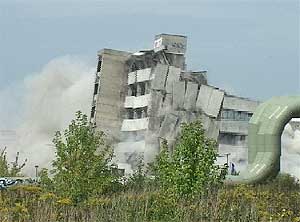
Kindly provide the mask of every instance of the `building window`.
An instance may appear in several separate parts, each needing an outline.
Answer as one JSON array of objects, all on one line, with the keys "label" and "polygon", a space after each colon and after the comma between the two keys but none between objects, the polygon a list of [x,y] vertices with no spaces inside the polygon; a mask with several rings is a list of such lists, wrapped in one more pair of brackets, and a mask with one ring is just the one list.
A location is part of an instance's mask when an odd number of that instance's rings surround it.
[{"label": "building window", "polygon": [[241,120],[243,121],[247,121],[248,120],[247,116],[249,115],[245,112],[241,112]]},{"label": "building window", "polygon": [[241,113],[243,112],[239,111],[235,111],[234,114],[234,119],[238,121],[242,120],[241,119]]},{"label": "building window", "polygon": [[222,110],[221,114],[221,118],[224,119],[228,119],[228,111],[226,110]]},{"label": "building window", "polygon": [[128,86],[128,96],[136,96],[137,92],[137,85],[136,84],[132,84]]},{"label": "building window", "polygon": [[127,119],[134,119],[134,113],[133,109],[127,109]]},{"label": "building window", "polygon": [[227,119],[234,120],[234,111],[232,110],[228,110],[227,113]]},{"label": "building window", "polygon": [[98,92],[98,89],[99,85],[97,82],[94,87],[94,94],[95,96]]},{"label": "building window", "polygon": [[138,68],[135,62],[131,65],[130,71],[133,72],[137,70]]},{"label": "building window", "polygon": [[246,142],[247,135],[242,135],[230,133],[220,133],[218,139],[219,144],[230,145],[244,145]]},{"label": "building window", "polygon": [[240,137],[240,141],[244,142],[246,139],[246,135],[241,135]]},{"label": "building window", "polygon": [[141,119],[142,117],[142,109],[138,108],[140,109],[135,109],[134,112],[134,119]]},{"label": "building window", "polygon": [[242,112],[244,111],[229,110],[225,109],[221,111],[221,119],[226,120],[244,121],[249,121],[250,117],[251,119],[252,113]]},{"label": "building window", "polygon": [[248,113],[248,122],[250,120],[253,115],[253,113]]},{"label": "building window", "polygon": [[94,118],[95,116],[96,107],[94,106],[93,105],[91,112],[91,118]]},{"label": "building window", "polygon": [[139,82],[140,94],[141,95],[145,95],[145,82],[141,82],[140,84]]},{"label": "building window", "polygon": [[97,72],[100,72],[101,70],[102,64],[102,60],[100,56],[99,58],[97,68]]}]

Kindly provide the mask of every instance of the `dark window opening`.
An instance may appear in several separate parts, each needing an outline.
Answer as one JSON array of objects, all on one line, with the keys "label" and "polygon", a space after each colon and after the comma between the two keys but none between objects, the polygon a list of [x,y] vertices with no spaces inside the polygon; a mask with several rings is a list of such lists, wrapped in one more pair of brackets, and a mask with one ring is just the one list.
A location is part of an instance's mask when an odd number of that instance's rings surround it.
[{"label": "dark window opening", "polygon": [[146,91],[146,89],[145,82],[141,83],[141,91],[142,95],[145,95]]},{"label": "dark window opening", "polygon": [[248,113],[248,120],[250,120],[253,115],[253,113]]},{"label": "dark window opening", "polygon": [[240,141],[245,141],[246,140],[246,136],[245,135],[241,135],[240,137]]},{"label": "dark window opening", "polygon": [[94,106],[93,105],[91,112],[91,118],[94,118],[95,116],[96,107]]},{"label": "dark window opening", "polygon": [[131,96],[136,96],[137,92],[137,88],[136,84],[132,84],[130,85],[129,86],[128,91],[128,95]]},{"label": "dark window opening", "polygon": [[145,67],[145,65],[143,61],[136,61],[137,68],[138,70],[146,68]]},{"label": "dark window opening", "polygon": [[229,133],[220,133],[219,136],[218,140],[219,144],[232,145],[243,145],[245,143],[246,139],[246,135],[241,135]]},{"label": "dark window opening", "polygon": [[137,96],[144,95],[145,95],[145,83],[143,82],[139,83],[137,83]]},{"label": "dark window opening", "polygon": [[101,71],[102,61],[100,58],[98,61],[97,70],[97,72],[100,72]]},{"label": "dark window opening", "polygon": [[137,64],[135,63],[134,62],[131,66],[130,71],[133,72],[137,70],[138,70]]},{"label": "dark window opening", "polygon": [[247,121],[248,120],[247,116],[249,115],[245,112],[241,112],[241,120],[243,121]]},{"label": "dark window opening", "polygon": [[94,94],[95,96],[98,92],[98,89],[99,85],[97,82],[94,87]]},{"label": "dark window opening", "polygon": [[233,110],[225,109],[221,111],[221,119],[226,120],[244,121],[248,121],[251,118],[252,114],[253,113],[248,113],[243,111],[239,111]]},{"label": "dark window opening", "polygon": [[133,109],[128,109],[127,112],[127,119],[134,119],[134,113]]},{"label": "dark window opening", "polygon": [[134,114],[134,119],[138,119],[142,118],[142,110],[140,109],[135,109]]}]

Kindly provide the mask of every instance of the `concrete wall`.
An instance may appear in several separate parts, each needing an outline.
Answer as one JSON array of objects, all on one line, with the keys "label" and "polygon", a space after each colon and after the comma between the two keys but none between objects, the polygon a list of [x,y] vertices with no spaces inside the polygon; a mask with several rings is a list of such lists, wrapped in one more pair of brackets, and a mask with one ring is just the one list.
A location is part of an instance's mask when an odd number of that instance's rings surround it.
[{"label": "concrete wall", "polygon": [[99,90],[96,101],[96,114],[95,112],[96,129],[103,131],[110,137],[117,138],[121,128],[122,118],[122,112],[125,99],[126,92],[125,91],[127,83],[127,75],[128,71],[125,63],[128,58],[130,54],[126,52],[108,49],[104,49],[98,53],[102,58],[102,66],[100,75],[99,86]]},{"label": "concrete wall", "polygon": [[248,121],[221,121],[220,124],[220,131],[223,132],[231,133],[236,134],[247,135],[248,133]]},{"label": "concrete wall", "polygon": [[259,105],[259,102],[248,99],[237,97],[233,96],[225,95],[223,105],[223,109],[230,109],[235,110],[252,112],[253,113],[258,105]]}]

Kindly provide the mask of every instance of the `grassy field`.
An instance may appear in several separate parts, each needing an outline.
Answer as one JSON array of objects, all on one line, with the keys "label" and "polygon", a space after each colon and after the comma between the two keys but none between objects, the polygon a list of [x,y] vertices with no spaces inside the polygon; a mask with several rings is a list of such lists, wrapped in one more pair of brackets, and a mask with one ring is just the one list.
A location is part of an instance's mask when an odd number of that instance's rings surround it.
[{"label": "grassy field", "polygon": [[100,196],[89,200],[76,206],[67,198],[61,198],[52,193],[43,190],[37,186],[20,186],[0,191],[0,221],[3,222],[35,221],[33,222],[60,221],[70,222],[97,221],[113,222],[140,221],[179,221],[177,222],[207,221],[300,221],[300,187],[298,183],[293,182],[293,179],[288,176],[282,176],[272,182],[262,185],[251,186],[241,185],[230,187],[223,187],[217,190],[209,190],[206,195],[200,196],[193,199],[179,199],[170,194],[166,194],[159,190],[144,188],[138,191],[131,189],[116,192],[108,196]]}]

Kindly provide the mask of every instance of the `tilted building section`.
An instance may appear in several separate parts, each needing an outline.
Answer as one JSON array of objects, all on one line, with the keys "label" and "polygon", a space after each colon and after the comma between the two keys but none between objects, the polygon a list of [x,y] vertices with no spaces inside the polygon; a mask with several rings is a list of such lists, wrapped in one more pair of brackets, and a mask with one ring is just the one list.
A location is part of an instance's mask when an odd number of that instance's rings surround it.
[{"label": "tilted building section", "polygon": [[186,70],[185,55],[187,44],[187,36],[160,34],[155,37],[154,48],[150,50],[144,50],[134,53],[124,52],[116,50],[104,49],[98,53],[98,63],[95,81],[91,117],[91,123],[97,130],[104,131],[115,148],[116,160],[120,168],[125,168],[129,174],[136,166],[140,156],[147,162],[152,161],[159,151],[159,145],[162,138],[167,140],[171,150],[176,139],[179,135],[181,123],[190,122],[201,118],[207,136],[218,141],[220,154],[229,153],[236,154],[236,160],[233,155],[233,161],[244,161],[247,155],[246,143],[248,132],[248,122],[259,102],[231,95],[224,90],[208,84],[206,71],[195,72]]}]

